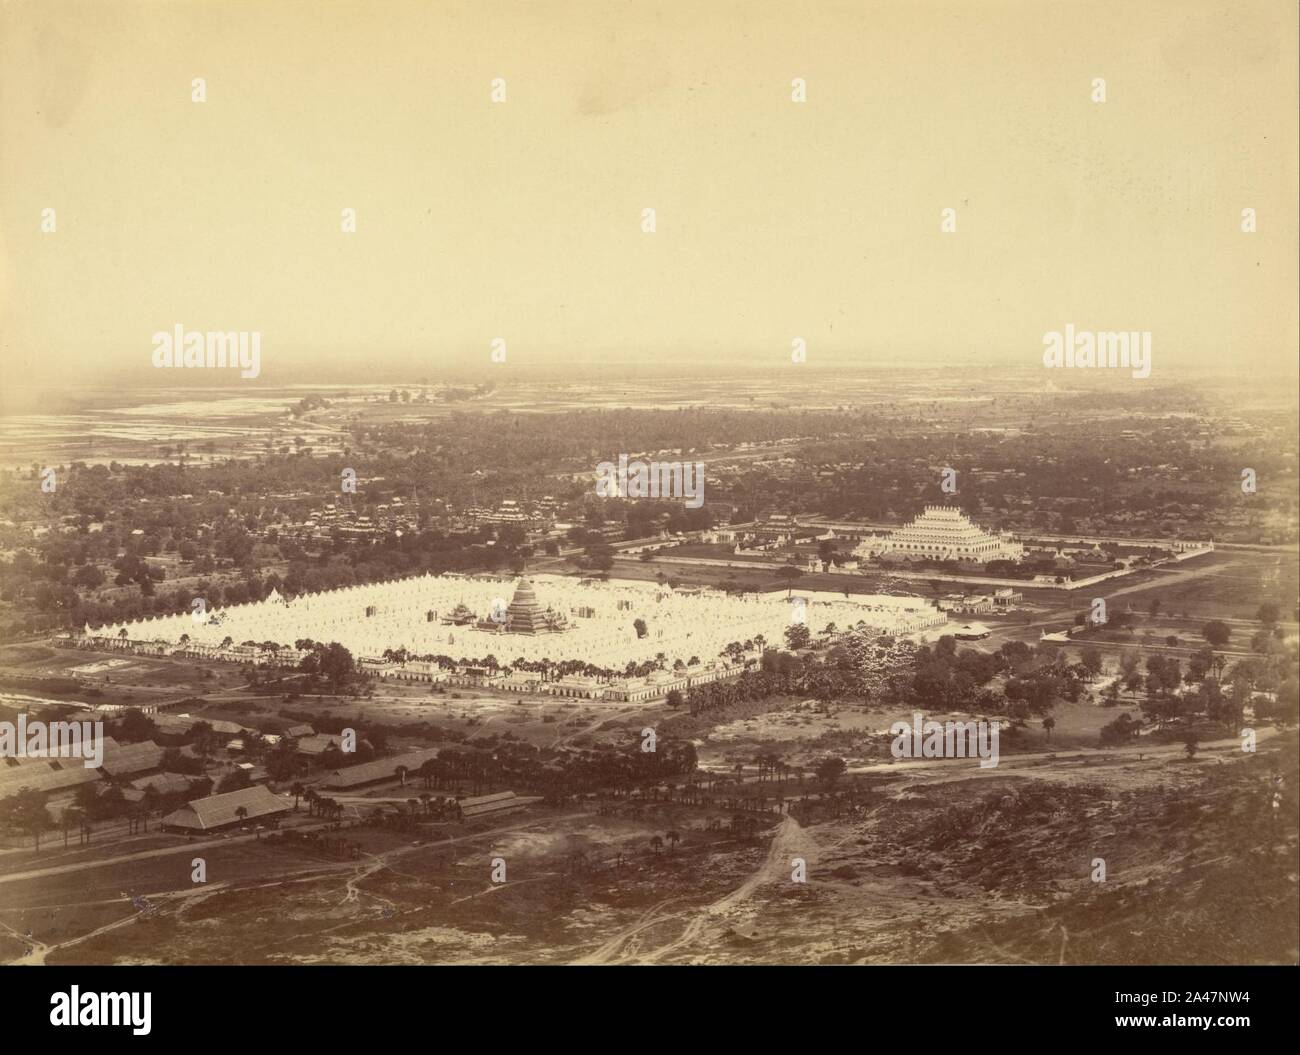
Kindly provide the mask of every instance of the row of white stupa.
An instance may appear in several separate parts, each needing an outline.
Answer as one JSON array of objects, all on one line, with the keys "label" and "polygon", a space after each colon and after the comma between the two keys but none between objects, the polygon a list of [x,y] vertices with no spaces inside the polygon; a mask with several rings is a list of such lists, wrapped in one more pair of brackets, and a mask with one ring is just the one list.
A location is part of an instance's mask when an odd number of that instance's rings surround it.
[{"label": "row of white stupa", "polygon": [[[263,601],[216,610],[198,619],[190,614],[156,617],[94,631],[87,628],[88,636],[130,640],[219,647],[228,637],[234,644],[271,641],[289,647],[302,638],[341,643],[357,656],[381,656],[385,650],[404,648],[413,655],[434,654],[473,658],[495,655],[503,664],[520,659],[576,660],[614,668],[664,655],[669,662],[697,657],[706,663],[732,642],[762,637],[775,645],[793,622],[805,622],[816,632],[832,622],[842,629],[862,623],[878,633],[909,634],[943,623],[946,615],[918,598],[866,597],[849,600],[822,594],[791,598],[779,594],[728,596],[718,591],[680,592],[649,582],[598,583],[551,576],[534,577],[539,604],[563,613],[569,628],[557,633],[527,635],[445,624],[442,620],[462,603],[486,623],[508,605],[516,589],[512,581],[489,576],[426,576],[351,587],[284,600],[275,592]],[[644,620],[647,636],[638,637],[635,620]]]}]

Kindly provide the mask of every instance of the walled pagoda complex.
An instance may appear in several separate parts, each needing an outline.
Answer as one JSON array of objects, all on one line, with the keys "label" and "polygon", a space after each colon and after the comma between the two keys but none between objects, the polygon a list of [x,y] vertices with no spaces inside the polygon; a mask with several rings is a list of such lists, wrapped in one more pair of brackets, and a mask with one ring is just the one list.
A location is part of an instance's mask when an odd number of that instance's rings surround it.
[{"label": "walled pagoda complex", "polygon": [[[808,594],[797,605],[783,593],[732,595],[709,589],[675,589],[654,583],[633,581],[603,582],[545,575],[517,583],[492,576],[427,575],[284,599],[277,594],[264,601],[214,610],[197,620],[187,613],[87,629],[75,640],[78,645],[159,655],[176,655],[287,666],[300,658],[297,641],[340,642],[362,662],[398,652],[418,661],[448,656],[459,665],[473,665],[491,656],[500,664],[574,661],[614,672],[648,662],[672,669],[678,662],[700,672],[722,664],[719,657],[734,642],[781,642],[797,611],[815,631],[832,623],[842,630],[860,626],[876,633],[898,636],[926,631],[946,623],[947,616],[928,601],[914,597]],[[505,618],[478,618],[475,613],[503,613]]]}]

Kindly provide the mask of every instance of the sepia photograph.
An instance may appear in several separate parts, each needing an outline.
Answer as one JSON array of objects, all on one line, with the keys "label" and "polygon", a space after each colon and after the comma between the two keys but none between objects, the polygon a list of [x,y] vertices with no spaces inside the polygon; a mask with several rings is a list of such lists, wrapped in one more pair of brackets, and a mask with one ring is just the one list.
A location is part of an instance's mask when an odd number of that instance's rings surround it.
[{"label": "sepia photograph", "polygon": [[1300,953],[1300,9],[1283,0],[0,0],[0,961],[6,986],[30,986],[32,1027],[84,1039],[173,1035],[202,989],[225,1003],[277,988],[325,1003],[482,986],[483,968],[594,968],[579,977],[622,1000],[618,967],[781,968],[782,990],[827,967],[844,998],[866,983],[883,1002],[918,984],[1005,1005],[1009,977],[1036,1004],[1076,977],[1080,1037],[1252,1031],[1290,1006],[1260,995]]}]

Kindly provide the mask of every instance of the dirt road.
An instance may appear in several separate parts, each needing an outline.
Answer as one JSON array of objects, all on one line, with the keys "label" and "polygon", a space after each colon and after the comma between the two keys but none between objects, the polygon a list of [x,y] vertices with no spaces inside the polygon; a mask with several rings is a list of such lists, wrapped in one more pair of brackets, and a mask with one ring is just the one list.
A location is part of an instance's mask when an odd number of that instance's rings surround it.
[{"label": "dirt road", "polygon": [[[660,902],[650,908],[632,924],[580,959],[573,961],[576,966],[621,963],[651,964],[657,963],[703,939],[711,941],[725,931],[738,925],[737,917],[753,894],[764,886],[792,882],[795,858],[803,858],[807,865],[808,881],[811,883],[817,848],[815,842],[793,817],[785,816],[775,831],[767,857],[754,873],[732,892],[704,906],[665,912],[667,906],[683,899],[679,897]],[[690,914],[685,927],[677,937],[645,952],[637,948],[642,935],[661,925]]]}]

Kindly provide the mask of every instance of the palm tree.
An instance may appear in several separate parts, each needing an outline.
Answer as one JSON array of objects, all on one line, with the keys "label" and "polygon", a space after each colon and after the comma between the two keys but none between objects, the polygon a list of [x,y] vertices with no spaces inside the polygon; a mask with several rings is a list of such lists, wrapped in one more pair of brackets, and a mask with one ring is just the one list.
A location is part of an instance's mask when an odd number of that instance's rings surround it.
[{"label": "palm tree", "polygon": [[241,822],[247,818],[248,812],[247,808],[243,806],[238,806],[235,812],[236,819]]},{"label": "palm tree", "polygon": [[150,815],[158,812],[158,805],[161,797],[157,788],[152,785],[148,785],[145,789],[142,803],[144,811],[144,830],[147,831],[147,821]]},{"label": "palm tree", "polygon": [[649,844],[653,852],[657,854],[662,850],[664,843],[663,839],[660,836],[656,835],[649,840]]},{"label": "palm tree", "polygon": [[296,813],[299,808],[299,799],[302,795],[304,791],[304,785],[300,782],[294,782],[291,787],[291,792],[294,796],[294,809]]},{"label": "palm tree", "polygon": [[84,824],[84,815],[80,810],[73,808],[68,808],[63,811],[61,821],[65,850],[68,846],[68,836],[70,828],[74,826],[80,826]]},{"label": "palm tree", "polygon": [[401,786],[405,787],[408,770],[408,767],[404,765],[398,765],[395,770],[395,773],[399,779]]},{"label": "palm tree", "polygon": [[1055,718],[1050,715],[1042,719],[1042,726],[1048,740],[1050,740],[1051,734],[1056,724]]},{"label": "palm tree", "polygon": [[675,846],[681,841],[681,836],[679,832],[675,830],[670,830],[665,833],[665,837],[670,845],[670,849],[675,849]]}]

